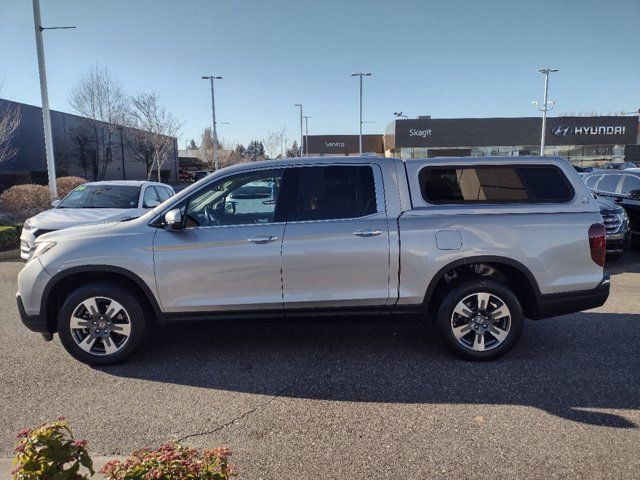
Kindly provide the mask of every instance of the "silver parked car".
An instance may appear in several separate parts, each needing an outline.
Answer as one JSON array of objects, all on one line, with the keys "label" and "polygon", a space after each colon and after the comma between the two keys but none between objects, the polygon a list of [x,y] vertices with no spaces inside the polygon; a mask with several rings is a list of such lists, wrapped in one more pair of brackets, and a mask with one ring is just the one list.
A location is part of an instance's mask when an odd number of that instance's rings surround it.
[{"label": "silver parked car", "polygon": [[82,184],[74,189],[64,199],[52,202],[53,208],[28,219],[24,224],[21,236],[21,257],[26,260],[35,243],[35,239],[43,234],[74,226],[98,222],[115,221],[119,219],[139,217],[148,211],[174,195],[174,190],[168,185],[160,183],[145,181],[103,181]]},{"label": "silver parked car", "polygon": [[19,273],[17,301],[23,324],[50,340],[55,332],[71,355],[87,364],[110,364],[122,361],[134,351],[148,327],[156,322],[208,319],[242,320],[270,317],[305,318],[344,314],[389,315],[409,313],[423,321],[433,320],[447,346],[459,356],[473,360],[490,360],[506,353],[517,343],[526,318],[537,319],[598,307],[607,300],[610,280],[603,272],[605,256],[605,230],[596,201],[566,159],[545,157],[453,158],[414,160],[362,156],[358,157],[299,158],[236,165],[207,176],[139,218],[129,221],[84,226],[39,236],[25,268]]}]

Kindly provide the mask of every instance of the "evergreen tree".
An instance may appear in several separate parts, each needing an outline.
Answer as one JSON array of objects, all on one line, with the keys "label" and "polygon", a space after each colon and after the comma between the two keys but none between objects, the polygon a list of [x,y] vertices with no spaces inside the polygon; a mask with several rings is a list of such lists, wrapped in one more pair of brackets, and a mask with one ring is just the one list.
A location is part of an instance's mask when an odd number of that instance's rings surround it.
[{"label": "evergreen tree", "polygon": [[198,148],[194,140],[195,139],[191,139],[187,147],[188,150],[197,150]]},{"label": "evergreen tree", "polygon": [[295,157],[299,157],[300,155],[300,149],[297,143],[298,142],[294,140],[293,144],[292,144],[291,148],[287,149],[286,156],[290,158]]},{"label": "evergreen tree", "polygon": [[255,161],[264,158],[265,152],[264,146],[261,141],[256,140],[252,140],[249,144],[246,150],[246,156],[250,157],[251,161]]},{"label": "evergreen tree", "polygon": [[238,156],[242,158],[246,156],[246,148],[241,144],[237,144],[235,148],[235,153],[239,155]]}]

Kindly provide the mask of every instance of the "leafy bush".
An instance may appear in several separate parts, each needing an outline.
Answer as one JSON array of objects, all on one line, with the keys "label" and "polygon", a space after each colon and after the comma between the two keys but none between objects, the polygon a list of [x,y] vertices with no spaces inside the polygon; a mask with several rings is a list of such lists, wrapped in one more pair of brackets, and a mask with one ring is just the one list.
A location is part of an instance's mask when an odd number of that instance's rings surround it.
[{"label": "leafy bush", "polygon": [[230,453],[229,449],[222,448],[200,451],[183,445],[178,442],[173,442],[162,446],[155,450],[145,449],[134,452],[129,458],[123,461],[114,460],[107,463],[100,471],[109,480],[145,480],[149,479],[170,480],[179,479],[188,480],[227,480],[234,476],[233,469],[228,460]]},{"label": "leafy bush", "polygon": [[88,181],[80,177],[75,177],[61,177],[56,179],[58,198],[62,199],[72,190],[78,186],[83,184]]},{"label": "leafy bush", "polygon": [[61,417],[58,421],[46,424],[32,430],[24,429],[18,434],[19,440],[15,448],[16,453],[13,462],[15,467],[12,473],[14,480],[78,480],[89,479],[87,475],[80,473],[82,466],[93,476],[94,472],[91,459],[86,449],[86,441],[75,439],[66,421]]},{"label": "leafy bush", "polygon": [[7,250],[11,250],[19,247],[19,240],[21,232],[21,226],[17,225],[4,226],[0,225],[0,251]]},{"label": "leafy bush", "polygon": [[13,220],[19,221],[23,221],[27,218],[52,207],[50,205],[51,200],[49,190],[45,185],[16,185],[4,191],[0,196],[0,210],[8,217]]}]

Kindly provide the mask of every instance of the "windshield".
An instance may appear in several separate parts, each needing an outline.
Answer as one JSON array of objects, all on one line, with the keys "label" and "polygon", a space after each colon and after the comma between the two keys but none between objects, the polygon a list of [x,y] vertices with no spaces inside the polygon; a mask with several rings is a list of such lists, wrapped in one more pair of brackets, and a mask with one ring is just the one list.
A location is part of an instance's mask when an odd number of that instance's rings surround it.
[{"label": "windshield", "polygon": [[140,186],[107,185],[80,185],[68,194],[61,202],[57,208],[137,208],[140,191]]}]

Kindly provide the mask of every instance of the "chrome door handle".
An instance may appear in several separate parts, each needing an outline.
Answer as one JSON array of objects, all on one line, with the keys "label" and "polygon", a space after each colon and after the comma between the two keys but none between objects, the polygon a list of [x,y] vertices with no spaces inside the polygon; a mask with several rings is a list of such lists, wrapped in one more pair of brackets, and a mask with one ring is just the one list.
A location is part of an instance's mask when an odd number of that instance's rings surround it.
[{"label": "chrome door handle", "polygon": [[273,242],[279,239],[277,237],[270,235],[257,235],[257,236],[249,238],[246,240],[250,243],[259,244],[264,244]]},{"label": "chrome door handle", "polygon": [[379,230],[369,229],[363,229],[353,232],[353,235],[360,237],[369,237],[378,236],[382,234],[383,232]]}]

